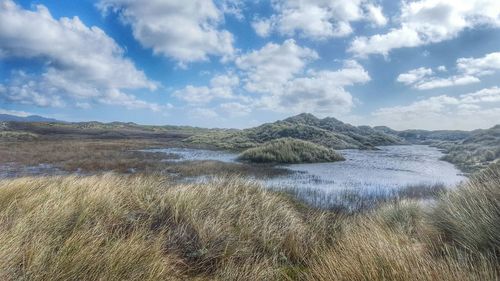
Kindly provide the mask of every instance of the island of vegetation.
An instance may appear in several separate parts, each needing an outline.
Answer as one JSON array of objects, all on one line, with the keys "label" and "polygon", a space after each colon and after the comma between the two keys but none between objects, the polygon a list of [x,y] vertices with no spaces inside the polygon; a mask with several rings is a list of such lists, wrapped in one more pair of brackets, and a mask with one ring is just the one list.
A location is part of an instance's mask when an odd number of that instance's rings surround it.
[{"label": "island of vegetation", "polygon": [[258,163],[305,163],[328,162],[332,162],[345,160],[342,156],[334,150],[311,142],[290,138],[282,138],[280,139],[272,140],[257,147],[248,149],[240,154],[239,159],[241,160]]}]

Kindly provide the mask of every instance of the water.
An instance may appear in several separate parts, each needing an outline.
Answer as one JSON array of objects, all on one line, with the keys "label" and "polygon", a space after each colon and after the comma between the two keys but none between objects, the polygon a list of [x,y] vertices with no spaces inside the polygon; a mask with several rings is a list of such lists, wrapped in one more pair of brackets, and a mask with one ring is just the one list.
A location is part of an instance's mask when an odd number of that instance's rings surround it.
[{"label": "water", "polygon": [[41,164],[34,166],[29,166],[17,165],[13,163],[8,164],[0,164],[0,179],[5,178],[12,178],[26,176],[40,176],[57,175],[61,175],[68,174],[63,171],[51,165],[47,164]]},{"label": "water", "polygon": [[[381,147],[377,150],[358,150],[352,149],[339,151],[347,160],[329,163],[295,164],[280,166],[291,170],[295,173],[266,180],[267,185],[278,186],[286,186],[302,188],[318,188],[326,190],[338,189],[377,188],[394,188],[411,185],[429,185],[439,183],[448,186],[453,186],[464,179],[459,170],[449,163],[439,160],[443,155],[438,149],[423,145],[402,145],[400,146],[387,146]],[[226,162],[236,162],[237,154],[229,152],[182,148],[168,148],[162,149],[148,150],[154,152],[162,152],[177,155],[178,159],[168,161],[183,161],[212,160]]]},{"label": "water", "polygon": [[[443,155],[438,149],[423,145],[406,145],[402,146],[390,146],[380,147],[380,150],[341,150],[340,153],[345,157],[347,161],[328,163],[294,164],[281,166],[294,172],[287,175],[261,180],[263,184],[270,188],[285,190],[316,206],[332,208],[342,207],[350,210],[362,208],[379,201],[401,196],[398,192],[409,186],[424,186],[442,185],[449,188],[454,186],[465,179],[454,165],[440,160]],[[226,152],[181,148],[170,148],[156,151],[179,155],[179,160],[214,160],[226,162],[236,162],[237,154]],[[207,178],[203,177],[195,180],[204,182]]]},{"label": "water", "polygon": [[212,160],[216,161],[227,162],[235,162],[238,155],[233,153],[222,151],[216,151],[199,149],[179,148],[168,148],[164,149],[155,149],[143,150],[141,151],[154,152],[161,152],[170,155],[174,155],[178,158],[171,159],[167,159],[167,161],[177,162],[182,161]]},{"label": "water", "polygon": [[408,146],[390,146],[380,147],[380,150],[342,150],[341,152],[347,161],[328,163],[300,164],[289,165],[285,167],[297,172],[289,176],[270,179],[269,183],[274,185],[289,186],[304,188],[317,188],[325,190],[372,188],[397,188],[415,185],[426,185],[443,184],[449,187],[454,186],[465,178],[459,172],[451,163],[439,160],[443,155],[438,149],[427,146],[419,145],[410,145]]}]

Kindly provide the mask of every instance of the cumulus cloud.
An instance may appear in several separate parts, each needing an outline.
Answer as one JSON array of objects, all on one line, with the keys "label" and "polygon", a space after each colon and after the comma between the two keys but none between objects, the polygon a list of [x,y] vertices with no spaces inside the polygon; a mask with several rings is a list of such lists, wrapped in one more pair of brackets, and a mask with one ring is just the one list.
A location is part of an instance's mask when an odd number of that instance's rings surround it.
[{"label": "cumulus cloud", "polygon": [[388,32],[384,34],[378,34],[368,37],[363,36],[355,38],[348,50],[358,56],[364,56],[372,54],[380,54],[387,56],[392,49],[407,47],[413,47],[435,43],[454,38],[465,29],[480,26],[487,26],[500,27],[500,1],[494,0],[457,0],[453,1],[443,0],[420,0],[416,1],[403,1],[399,18],[400,26],[392,29]]},{"label": "cumulus cloud", "polygon": [[309,62],[318,58],[318,54],[314,50],[297,45],[293,38],[285,41],[281,44],[269,43],[260,49],[242,55],[236,58],[235,62],[237,67],[245,72],[245,89],[251,92],[268,92],[279,91],[281,86],[297,74],[300,73]]},{"label": "cumulus cloud", "polygon": [[407,85],[410,85],[420,81],[425,77],[433,74],[433,73],[432,69],[428,68],[421,67],[421,68],[414,69],[409,71],[409,72],[401,74],[398,76],[397,81],[403,83]]},{"label": "cumulus cloud", "polygon": [[452,76],[444,78],[440,78],[434,77],[416,84],[413,86],[417,89],[422,90],[427,90],[455,86],[459,86],[471,84],[475,83],[479,83],[481,81],[477,77],[466,75],[460,75],[456,76]]},{"label": "cumulus cloud", "polygon": [[[346,88],[353,85],[365,83],[370,80],[370,76],[358,62],[351,60],[345,61],[340,69],[334,70],[317,70],[307,67],[310,63],[318,58],[317,53],[311,49],[299,46],[295,41],[290,39],[285,41],[281,44],[273,43],[268,43],[260,49],[239,55],[235,60],[237,70],[236,74],[219,75],[214,77],[207,86],[194,86],[190,85],[174,92],[174,96],[187,102],[192,106],[205,105],[214,100],[232,99],[232,101],[225,101],[217,107],[210,109],[232,116],[244,116],[255,110],[265,110],[276,112],[296,113],[306,111],[322,115],[348,113],[355,104],[354,99]],[[237,96],[234,92],[237,88],[240,92]]]},{"label": "cumulus cloud", "polygon": [[307,76],[299,77],[287,81],[280,92],[273,93],[269,96],[265,97],[261,100],[261,104],[269,109],[279,110],[283,112],[313,112],[320,115],[343,114],[348,113],[354,105],[353,96],[344,88],[355,84],[368,82],[371,78],[360,64],[354,61],[346,61],[341,69],[336,71],[310,71]]},{"label": "cumulus cloud", "polygon": [[210,86],[204,86],[198,87],[191,85],[189,85],[181,89],[174,92],[174,96],[191,104],[203,104],[208,103],[215,99],[234,99],[235,97],[233,92],[234,88],[239,85],[239,79],[236,75],[232,74],[225,75],[220,75],[213,77],[210,81]]},{"label": "cumulus cloud", "polygon": [[[472,84],[481,82],[480,77],[493,74],[500,69],[500,52],[494,52],[486,55],[480,58],[459,58],[456,63],[458,72],[458,74],[447,77],[437,77],[432,75],[436,73],[432,69],[423,67],[411,70],[398,76],[397,81],[413,87],[420,90],[425,90],[448,87]],[[440,66],[436,69],[440,72],[446,72],[447,70],[445,66]]]},{"label": "cumulus cloud", "polygon": [[457,60],[457,68],[462,72],[466,74],[471,75],[479,76],[488,75],[492,74],[500,69],[500,52],[495,52],[486,55],[480,58],[461,58]]},{"label": "cumulus cloud", "polygon": [[497,124],[500,117],[500,88],[496,87],[488,88],[472,93],[464,94],[457,97],[446,95],[437,96],[414,102],[408,105],[390,107],[382,108],[374,112],[370,122],[373,124],[382,124],[390,126],[396,129],[423,128],[424,129],[446,129],[453,128],[466,130],[491,127]]},{"label": "cumulus cloud", "polygon": [[250,106],[246,104],[244,104],[237,102],[230,102],[228,103],[221,103],[219,107],[223,112],[231,117],[240,117],[245,116],[251,113],[252,110]]},{"label": "cumulus cloud", "polygon": [[355,61],[346,61],[341,69],[334,71],[329,70],[317,71],[313,69],[305,70],[308,64],[318,58],[317,53],[310,49],[298,46],[293,40],[288,40],[280,44],[269,43],[262,48],[240,56],[236,60],[236,65],[243,73],[245,84],[245,88],[248,92],[260,95],[254,99],[253,106],[257,108],[263,108],[268,110],[286,112],[297,112],[306,111],[321,114],[345,113],[350,111],[354,104],[352,95],[344,88],[359,83],[364,83],[370,80],[369,75],[360,64]]},{"label": "cumulus cloud", "polygon": [[220,29],[219,25],[223,22],[223,11],[241,16],[240,5],[237,1],[222,1],[222,8],[217,7],[212,0],[195,0],[191,1],[163,0],[138,1],[132,0],[100,0],[97,6],[105,13],[112,11],[120,15],[124,23],[131,26],[134,38],[147,48],[151,48],[155,54],[160,54],[178,61],[182,64],[206,60],[211,56],[231,57],[234,53],[233,36],[228,30]]},{"label": "cumulus cloud", "polygon": [[255,19],[251,24],[253,28],[257,35],[258,35],[261,37],[266,37],[270,35],[271,31],[271,25],[272,23],[270,19]]},{"label": "cumulus cloud", "polygon": [[353,0],[349,1],[335,0],[331,1],[315,0],[306,1],[296,0],[276,0],[271,2],[276,13],[267,19],[255,22],[253,26],[257,34],[261,36],[267,36],[270,30],[275,30],[284,35],[293,35],[297,34],[303,37],[314,39],[322,39],[336,37],[342,37],[351,34],[353,31],[351,24],[353,22],[367,20],[377,26],[382,26],[386,24],[387,20],[383,14],[381,7],[367,0]]},{"label": "cumulus cloud", "polygon": [[[10,0],[0,0],[0,58],[40,59],[44,64],[41,74],[28,74],[21,71],[14,71],[10,78],[0,89],[0,95],[5,99],[12,102],[42,106],[62,107],[68,102],[89,100],[98,102],[103,101],[110,104],[125,104],[129,107],[136,107],[157,109],[158,105],[141,101],[130,95],[117,93],[127,89],[146,89],[153,90],[157,89],[157,83],[150,81],[142,71],[138,70],[130,60],[124,57],[124,50],[117,45],[115,41],[97,27],[88,27],[80,21],[79,17],[54,19],[47,8],[42,5],[37,5],[35,10],[25,10]],[[127,98],[126,103],[120,98]]]}]

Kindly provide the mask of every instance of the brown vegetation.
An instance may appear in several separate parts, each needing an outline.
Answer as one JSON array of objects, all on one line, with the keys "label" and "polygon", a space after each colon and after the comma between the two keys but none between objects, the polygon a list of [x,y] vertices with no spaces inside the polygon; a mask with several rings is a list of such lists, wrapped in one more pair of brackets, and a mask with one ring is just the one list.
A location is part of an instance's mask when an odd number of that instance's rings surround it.
[{"label": "brown vegetation", "polygon": [[500,243],[498,225],[500,167],[493,167],[456,190],[441,195],[436,205],[424,205],[419,201],[405,200],[385,204],[372,211],[347,216],[331,212],[314,210],[283,194],[267,190],[252,182],[237,178],[216,179],[202,184],[176,184],[163,177],[147,176],[130,176],[107,174],[101,176],[28,178],[0,181],[0,280],[7,280],[242,280],[499,280],[498,250]]}]

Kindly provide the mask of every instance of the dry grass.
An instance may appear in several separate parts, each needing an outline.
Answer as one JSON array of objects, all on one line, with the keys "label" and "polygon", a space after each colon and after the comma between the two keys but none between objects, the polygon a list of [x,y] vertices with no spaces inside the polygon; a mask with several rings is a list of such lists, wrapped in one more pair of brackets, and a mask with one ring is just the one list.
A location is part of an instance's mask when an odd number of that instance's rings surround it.
[{"label": "dry grass", "polygon": [[243,182],[237,179],[221,180],[204,185],[175,185],[158,178],[108,175],[85,177],[26,178],[0,181],[0,280],[167,280],[191,277],[216,278],[223,280],[273,280],[284,278],[294,268],[302,265],[334,223],[325,223],[327,217],[302,212],[290,201],[284,197],[264,190],[251,182]]},{"label": "dry grass", "polygon": [[285,174],[287,170],[264,165],[260,166],[235,163],[225,163],[214,161],[177,162],[166,162],[162,160],[176,157],[158,152],[147,152],[139,151],[148,148],[164,148],[174,145],[179,145],[176,142],[172,143],[167,140],[162,141],[155,139],[150,140],[144,139],[99,140],[83,139],[84,140],[34,141],[0,142],[0,164],[14,163],[20,165],[35,166],[41,164],[48,164],[67,172],[99,173],[109,171],[121,173],[129,173],[133,171],[145,174],[161,174],[180,177],[193,177],[205,175],[234,175],[253,176],[259,178]]},{"label": "dry grass", "polygon": [[439,201],[437,206],[433,211],[431,215],[431,222],[438,229],[442,239],[446,242],[451,244],[474,255],[493,255],[500,258],[500,164],[473,176],[468,182],[458,187],[458,189],[443,196]]},{"label": "dry grass", "polygon": [[0,280],[296,280],[498,280],[500,268],[497,255],[499,246],[498,213],[499,167],[474,177],[470,183],[440,198],[436,206],[423,205],[420,201],[406,200],[386,204],[372,211],[349,216],[340,216],[333,212],[314,211],[285,195],[263,189],[258,184],[237,178],[216,179],[204,184],[175,184],[162,177],[106,174],[101,176],[75,177],[24,178],[0,181]]},{"label": "dry grass", "polygon": [[336,244],[318,253],[309,266],[310,270],[305,275],[306,280],[402,280],[451,280],[497,280],[496,264],[488,259],[477,260],[473,262],[469,257],[455,255],[452,248],[448,254],[441,256],[434,256],[431,241],[426,241],[425,233],[421,233],[424,227],[418,215],[415,218],[415,203],[408,203],[408,206],[389,207],[380,213],[373,214],[372,216],[359,218],[350,225],[342,237]]}]

